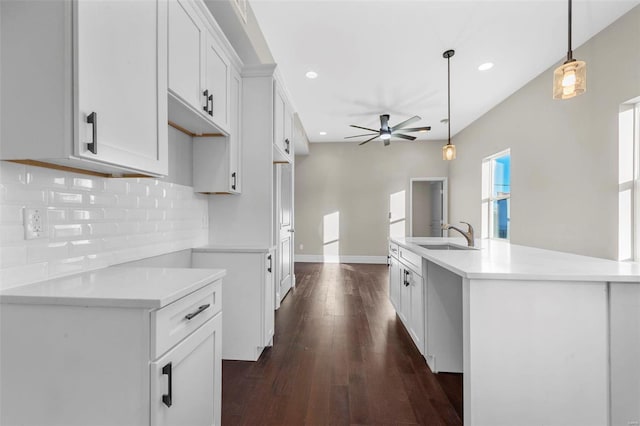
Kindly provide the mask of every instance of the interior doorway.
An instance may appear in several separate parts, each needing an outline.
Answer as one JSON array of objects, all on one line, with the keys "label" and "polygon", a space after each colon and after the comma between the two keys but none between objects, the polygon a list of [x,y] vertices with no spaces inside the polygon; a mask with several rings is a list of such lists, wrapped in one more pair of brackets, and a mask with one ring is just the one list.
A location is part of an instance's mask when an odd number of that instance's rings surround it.
[{"label": "interior doorway", "polygon": [[416,237],[443,237],[442,225],[446,223],[448,214],[447,207],[448,203],[447,198],[447,177],[433,177],[431,178],[412,178],[410,181],[409,236]]}]

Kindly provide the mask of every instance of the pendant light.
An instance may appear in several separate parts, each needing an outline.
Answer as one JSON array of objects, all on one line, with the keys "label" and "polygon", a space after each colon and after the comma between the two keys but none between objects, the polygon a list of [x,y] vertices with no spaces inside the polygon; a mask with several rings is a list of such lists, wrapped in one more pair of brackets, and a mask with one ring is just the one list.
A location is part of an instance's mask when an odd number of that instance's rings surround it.
[{"label": "pendant light", "polygon": [[554,71],[553,90],[553,99],[569,99],[586,92],[586,63],[582,61],[578,61],[573,58],[572,45],[572,0],[568,0],[568,49],[566,61]]},{"label": "pendant light", "polygon": [[450,58],[455,55],[455,50],[448,50],[443,53],[443,57],[447,59],[448,75],[448,112],[447,116],[448,130],[448,143],[442,147],[442,153],[443,159],[448,161],[456,159],[456,149],[455,145],[451,144],[451,136],[450,113]]}]

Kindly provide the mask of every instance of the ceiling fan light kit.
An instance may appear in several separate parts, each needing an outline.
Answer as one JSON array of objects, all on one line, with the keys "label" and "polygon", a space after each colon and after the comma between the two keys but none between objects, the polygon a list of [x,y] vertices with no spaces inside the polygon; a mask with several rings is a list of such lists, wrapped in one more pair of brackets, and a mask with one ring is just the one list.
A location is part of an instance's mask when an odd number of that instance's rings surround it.
[{"label": "ceiling fan light kit", "polygon": [[562,65],[555,69],[553,81],[553,98],[562,100],[572,98],[585,92],[586,90],[586,62],[573,59],[571,36],[572,28],[572,0],[568,0],[568,46],[567,59]]},{"label": "ceiling fan light kit", "polygon": [[450,113],[450,58],[454,56],[455,51],[451,49],[443,52],[443,57],[447,59],[447,64],[448,76],[447,80],[448,84],[448,113],[447,117],[448,131],[448,143],[442,148],[442,152],[443,160],[450,161],[456,159],[456,149],[455,145],[451,144],[451,136]]}]

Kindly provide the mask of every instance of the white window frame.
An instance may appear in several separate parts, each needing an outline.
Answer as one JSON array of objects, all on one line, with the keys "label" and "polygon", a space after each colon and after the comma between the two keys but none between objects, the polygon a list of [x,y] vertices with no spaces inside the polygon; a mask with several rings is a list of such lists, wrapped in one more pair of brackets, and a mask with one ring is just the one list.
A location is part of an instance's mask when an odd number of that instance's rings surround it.
[{"label": "white window frame", "polygon": [[[628,123],[632,128],[623,127],[623,122],[620,123],[619,132],[619,170],[625,169],[627,173],[620,171],[619,182],[619,201],[618,224],[619,231],[618,240],[618,260],[625,261],[640,261],[640,98],[636,98],[621,105],[621,113],[632,110],[632,123]],[[631,142],[627,139],[631,131]],[[628,174],[630,169],[630,177]]]},{"label": "white window frame", "polygon": [[[509,232],[507,238],[497,238],[493,237],[493,232],[494,227],[493,218],[493,202],[511,198],[511,189],[508,195],[496,196],[494,198],[492,189],[494,185],[493,167],[493,163],[496,159],[510,154],[510,149],[507,149],[482,159],[482,181],[481,204],[481,220],[482,224],[481,231],[481,238],[486,238],[504,241],[509,241],[511,234],[511,227],[509,223]],[[510,202],[509,204],[509,221],[510,217]]]}]

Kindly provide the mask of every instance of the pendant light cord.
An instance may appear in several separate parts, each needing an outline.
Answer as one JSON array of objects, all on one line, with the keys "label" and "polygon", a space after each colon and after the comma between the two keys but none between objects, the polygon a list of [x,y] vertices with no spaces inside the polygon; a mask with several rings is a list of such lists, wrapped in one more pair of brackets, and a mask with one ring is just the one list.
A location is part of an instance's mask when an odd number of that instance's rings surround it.
[{"label": "pendant light cord", "polygon": [[451,130],[450,115],[450,57],[447,57],[448,71],[448,115],[447,119],[448,125],[448,145],[452,144],[451,143],[451,135],[450,128]]},{"label": "pendant light cord", "polygon": [[573,60],[572,51],[572,0],[568,0],[568,47],[567,60],[568,62]]}]

